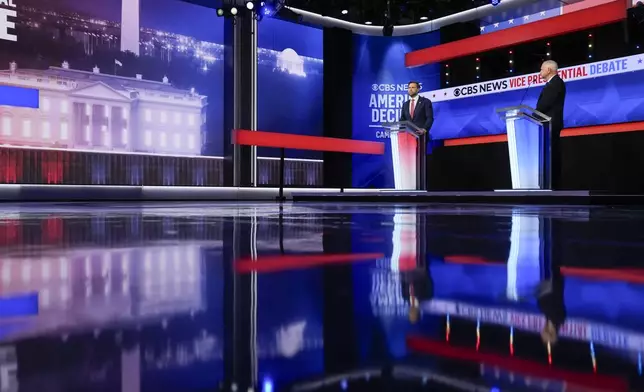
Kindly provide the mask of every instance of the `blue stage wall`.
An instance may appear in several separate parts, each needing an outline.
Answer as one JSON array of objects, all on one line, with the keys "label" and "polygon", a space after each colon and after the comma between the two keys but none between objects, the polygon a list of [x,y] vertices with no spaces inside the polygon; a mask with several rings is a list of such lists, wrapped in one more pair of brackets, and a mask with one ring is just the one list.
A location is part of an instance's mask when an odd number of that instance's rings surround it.
[{"label": "blue stage wall", "polygon": [[[644,54],[575,66],[563,69],[561,73],[566,82],[567,92],[564,114],[564,124],[566,128],[640,121],[644,121]],[[495,109],[523,104],[534,107],[544,83],[537,81],[536,74],[531,74],[427,92],[422,94],[434,101],[435,121],[431,132],[434,139],[446,139],[501,134],[505,133],[504,123],[497,116]]]},{"label": "blue stage wall", "polygon": [[354,36],[355,43],[353,89],[353,139],[385,142],[387,146],[385,156],[376,156],[354,155],[353,160],[353,187],[393,188],[393,174],[388,136],[383,132],[379,125],[384,122],[398,121],[403,103],[407,98],[407,83],[412,80],[420,82],[423,91],[434,90],[440,86],[440,68],[438,64],[409,69],[404,66],[404,56],[407,52],[440,44],[440,36],[439,31],[415,36],[403,37],[392,37]]},{"label": "blue stage wall", "polygon": [[[321,136],[323,132],[323,60],[323,31],[319,29],[275,19],[265,19],[259,24],[258,43],[259,48],[258,62],[258,129],[264,131]],[[286,150],[287,157],[302,158],[321,158],[321,154],[313,152],[297,150]],[[257,154],[261,156],[279,156],[279,149],[260,148]],[[302,72],[298,69],[298,56],[303,65]]]}]

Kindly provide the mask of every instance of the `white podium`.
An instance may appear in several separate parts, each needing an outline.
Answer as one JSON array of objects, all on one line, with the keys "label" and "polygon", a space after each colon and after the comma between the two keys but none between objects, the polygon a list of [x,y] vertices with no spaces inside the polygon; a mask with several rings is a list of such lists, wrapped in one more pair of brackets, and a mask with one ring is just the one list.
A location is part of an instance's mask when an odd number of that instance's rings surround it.
[{"label": "white podium", "polygon": [[406,121],[397,122],[382,124],[383,128],[389,131],[394,175],[394,184],[396,190],[425,190],[425,163],[426,159],[424,149],[421,143],[424,143],[424,139],[421,134],[421,129],[416,126],[413,123]]}]

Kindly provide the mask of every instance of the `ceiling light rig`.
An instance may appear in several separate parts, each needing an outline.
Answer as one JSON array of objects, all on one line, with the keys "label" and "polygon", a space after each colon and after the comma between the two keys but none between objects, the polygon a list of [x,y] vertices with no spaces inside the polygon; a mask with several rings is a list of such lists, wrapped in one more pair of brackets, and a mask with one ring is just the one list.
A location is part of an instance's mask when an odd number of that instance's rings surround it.
[{"label": "ceiling light rig", "polygon": [[252,15],[257,21],[261,21],[265,17],[273,17],[284,5],[284,0],[250,0],[241,2],[233,0],[224,0],[223,5],[217,9],[217,14],[219,17],[232,18],[246,14]]}]

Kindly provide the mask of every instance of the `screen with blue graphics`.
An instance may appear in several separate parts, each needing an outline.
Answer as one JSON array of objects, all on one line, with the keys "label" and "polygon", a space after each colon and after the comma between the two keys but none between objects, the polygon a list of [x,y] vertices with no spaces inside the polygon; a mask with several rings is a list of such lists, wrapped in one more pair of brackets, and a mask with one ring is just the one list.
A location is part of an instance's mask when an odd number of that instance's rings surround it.
[{"label": "screen with blue graphics", "polygon": [[399,120],[401,107],[408,97],[407,85],[410,80],[420,82],[421,91],[432,91],[440,86],[440,66],[436,64],[415,68],[406,68],[404,64],[405,53],[430,46],[438,45],[440,41],[440,32],[404,37],[377,37],[354,35],[355,47],[353,81],[353,139],[385,142],[385,155],[353,155],[353,185],[357,187],[392,188],[394,181],[389,137],[380,124]]},{"label": "screen with blue graphics", "polygon": [[[95,1],[73,0],[15,0],[15,40],[3,39],[0,25],[0,143],[0,165],[9,169],[0,171],[0,183],[73,184],[104,185],[223,186],[224,124],[224,75],[225,71],[224,18],[218,17],[215,9],[173,0],[107,0]],[[257,87],[257,128],[263,131],[322,135],[322,29],[265,17],[258,26]],[[270,160],[262,160],[259,183],[269,184]],[[319,158],[311,152],[288,150],[289,158]],[[274,149],[259,149],[260,157],[275,154]],[[88,170],[73,170],[76,165]],[[287,184],[291,172],[287,168]],[[61,23],[68,28],[61,31]]]},{"label": "screen with blue graphics", "polygon": [[[568,128],[640,121],[644,120],[644,78],[644,55],[637,55],[560,69],[560,74],[566,83],[567,92],[564,111],[564,126]],[[435,120],[431,133],[435,139],[447,139],[501,134],[505,133],[505,125],[496,114],[495,109],[523,104],[534,107],[543,85],[536,74],[532,74],[421,93],[434,102]]]}]

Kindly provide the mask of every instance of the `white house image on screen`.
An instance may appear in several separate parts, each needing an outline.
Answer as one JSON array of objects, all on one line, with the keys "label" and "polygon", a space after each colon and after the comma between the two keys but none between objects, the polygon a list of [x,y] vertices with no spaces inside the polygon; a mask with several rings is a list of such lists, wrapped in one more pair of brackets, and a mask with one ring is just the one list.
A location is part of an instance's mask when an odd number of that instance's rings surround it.
[{"label": "white house image on screen", "polygon": [[70,69],[67,63],[60,67],[51,67],[45,70],[21,69],[13,62],[8,70],[0,71],[0,84],[39,89],[40,95],[39,109],[0,107],[0,143],[10,145],[141,152],[150,153],[197,155],[201,154],[207,98],[194,92],[173,87],[166,78],[161,82],[144,80],[140,74],[133,78],[102,74],[97,67],[91,72]]},{"label": "white house image on screen", "polygon": [[304,71],[304,60],[293,49],[287,48],[281,52],[278,56],[277,61],[277,67],[280,71],[299,76],[306,76],[306,73]]}]

